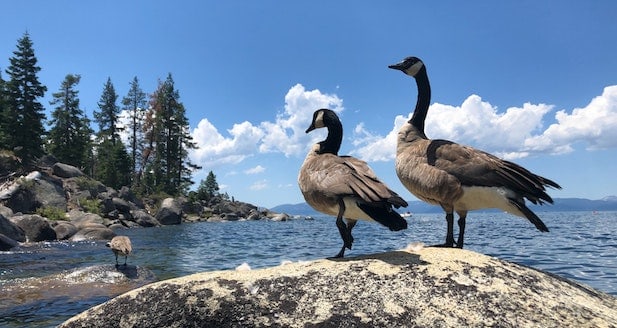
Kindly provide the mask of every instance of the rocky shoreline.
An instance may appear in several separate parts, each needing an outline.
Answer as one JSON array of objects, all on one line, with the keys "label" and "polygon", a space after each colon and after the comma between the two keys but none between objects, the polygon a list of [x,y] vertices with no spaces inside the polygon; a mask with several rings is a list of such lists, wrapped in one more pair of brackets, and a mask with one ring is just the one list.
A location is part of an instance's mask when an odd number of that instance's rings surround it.
[{"label": "rocky shoreline", "polygon": [[194,222],[212,222],[246,220],[262,220],[285,221],[291,218],[288,214],[275,213],[244,202],[232,201],[219,197],[212,199],[209,204],[190,203],[186,198],[164,198],[159,204],[151,199],[138,199],[127,186],[116,190],[88,177],[76,167],[53,161],[49,164],[18,178],[7,179],[0,186],[0,251],[7,251],[23,243],[63,240],[75,241],[88,240],[109,240],[115,236],[117,229],[141,227],[153,227]]}]

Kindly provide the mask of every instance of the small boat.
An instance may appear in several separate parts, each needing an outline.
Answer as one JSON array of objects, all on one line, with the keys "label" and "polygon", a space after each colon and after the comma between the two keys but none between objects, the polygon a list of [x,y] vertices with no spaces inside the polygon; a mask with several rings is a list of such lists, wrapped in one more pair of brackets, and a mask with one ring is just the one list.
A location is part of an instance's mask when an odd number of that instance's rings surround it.
[{"label": "small boat", "polygon": [[403,218],[407,218],[412,216],[412,213],[408,211],[409,212],[401,213],[401,215]]}]

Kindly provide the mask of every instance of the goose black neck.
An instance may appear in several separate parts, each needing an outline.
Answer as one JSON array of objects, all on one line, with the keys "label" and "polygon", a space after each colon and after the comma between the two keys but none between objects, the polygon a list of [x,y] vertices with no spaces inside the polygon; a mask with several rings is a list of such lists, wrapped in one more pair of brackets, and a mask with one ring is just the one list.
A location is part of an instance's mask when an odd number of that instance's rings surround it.
[{"label": "goose black neck", "polygon": [[327,137],[324,141],[320,142],[321,148],[321,153],[331,153],[337,155],[340,148],[342,142],[343,130],[342,125],[339,120],[334,122],[331,122],[327,125],[328,133]]},{"label": "goose black neck", "polygon": [[422,67],[415,77],[416,82],[418,90],[417,103],[413,114],[409,122],[411,124],[419,130],[419,131],[424,132],[424,127],[425,121],[429,107],[430,103],[431,94],[431,90],[429,81],[425,67]]}]

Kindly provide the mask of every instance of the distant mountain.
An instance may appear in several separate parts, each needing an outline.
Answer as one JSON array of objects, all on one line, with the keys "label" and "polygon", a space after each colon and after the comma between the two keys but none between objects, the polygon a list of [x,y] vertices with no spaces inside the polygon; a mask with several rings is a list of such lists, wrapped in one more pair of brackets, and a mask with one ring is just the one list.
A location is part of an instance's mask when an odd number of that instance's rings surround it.
[{"label": "distant mountain", "polygon": [[[592,200],[580,198],[555,198],[553,206],[549,204],[540,206],[538,205],[528,204],[531,210],[539,212],[584,211],[617,211],[617,196],[608,196],[598,200]],[[320,213],[311,208],[307,203],[299,203],[297,204],[289,204],[279,205],[270,209],[275,212],[282,213],[286,213],[292,215],[319,215]],[[424,202],[415,200],[416,201],[408,201],[409,207],[399,209],[399,212],[403,213],[408,211],[412,213],[440,213],[444,211],[438,206],[430,205]],[[498,211],[496,210],[483,210],[486,211]]]}]

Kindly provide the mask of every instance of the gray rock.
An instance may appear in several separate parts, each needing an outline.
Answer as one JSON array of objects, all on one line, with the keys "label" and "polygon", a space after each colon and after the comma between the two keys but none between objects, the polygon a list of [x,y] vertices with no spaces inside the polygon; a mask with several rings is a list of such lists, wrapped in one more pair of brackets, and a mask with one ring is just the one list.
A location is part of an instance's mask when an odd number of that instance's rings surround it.
[{"label": "gray rock", "polygon": [[26,236],[24,230],[3,215],[0,214],[0,233],[13,240],[21,242],[26,242]]},{"label": "gray rock", "polygon": [[241,219],[237,214],[233,213],[223,213],[222,215],[221,213],[221,218],[226,221],[237,221]]},{"label": "gray rock", "polygon": [[117,197],[113,197],[111,200],[115,209],[116,209],[121,213],[126,215],[127,214],[131,215],[130,214],[131,208],[132,210],[130,203],[125,200],[121,198]]},{"label": "gray rock", "polygon": [[70,178],[82,176],[85,174],[82,171],[75,167],[67,164],[61,163],[56,163],[52,165],[52,170],[53,174],[59,177],[64,178]]},{"label": "gray rock", "polygon": [[67,209],[67,197],[62,185],[62,182],[47,176],[43,176],[43,178],[36,181],[34,185],[33,192],[34,193],[36,202],[42,207],[53,207],[58,208],[64,211],[68,210]]},{"label": "gray rock", "polygon": [[47,219],[41,216],[36,214],[31,215],[27,215],[17,216],[12,217],[11,220],[25,232],[27,242],[31,242],[50,241],[58,239],[56,233]]},{"label": "gray rock", "polygon": [[533,269],[465,250],[437,248],[424,248],[415,253],[399,251],[338,260],[320,260],[315,262],[286,264],[278,267],[251,271],[223,271],[202,273],[155,283],[129,292],[88,310],[64,322],[60,327],[125,327],[147,325],[153,327],[190,327],[198,325],[205,327],[564,327],[617,327],[617,298],[571,281]]},{"label": "gray rock", "polygon": [[11,216],[14,214],[12,209],[3,205],[0,205],[0,215],[2,215],[6,218]]},{"label": "gray rock", "polygon": [[161,206],[157,213],[155,217],[158,222],[163,225],[171,225],[180,224],[182,220],[182,213],[180,204],[173,198],[167,198],[162,201]]},{"label": "gray rock", "polygon": [[91,224],[93,225],[83,227],[74,235],[70,239],[71,241],[94,240],[110,240],[116,236],[115,232],[107,227],[103,225]]},{"label": "gray rock", "polygon": [[284,221],[288,221],[290,218],[288,214],[284,213],[279,213],[281,214],[277,214],[273,216],[272,216],[270,220],[272,221],[279,222]]},{"label": "gray rock", "polygon": [[143,210],[136,210],[131,212],[131,214],[135,222],[140,226],[145,227],[149,227],[160,226],[160,223],[154,217]]},{"label": "gray rock", "polygon": [[262,219],[262,216],[260,212],[254,209],[252,209],[249,213],[247,217],[245,218],[248,220],[258,220]]},{"label": "gray rock", "polygon": [[69,219],[71,223],[72,223],[79,229],[83,228],[83,227],[93,223],[98,224],[104,224],[104,219],[100,215],[93,213],[84,212],[79,210],[71,210],[68,214]]},{"label": "gray rock", "polygon": [[20,244],[17,241],[4,235],[5,234],[0,233],[0,251],[7,251],[14,247],[18,246]]},{"label": "gray rock", "polygon": [[230,213],[234,213],[236,216],[244,218],[248,217],[248,216],[252,210],[257,210],[257,207],[251,204],[246,203],[237,201],[221,200],[220,202],[215,204],[211,207],[213,212],[217,214]]},{"label": "gray rock", "polygon": [[53,222],[52,227],[56,233],[56,236],[58,240],[66,240],[70,238],[77,233],[78,229],[75,225],[69,222],[64,221],[61,221],[57,222]]}]

